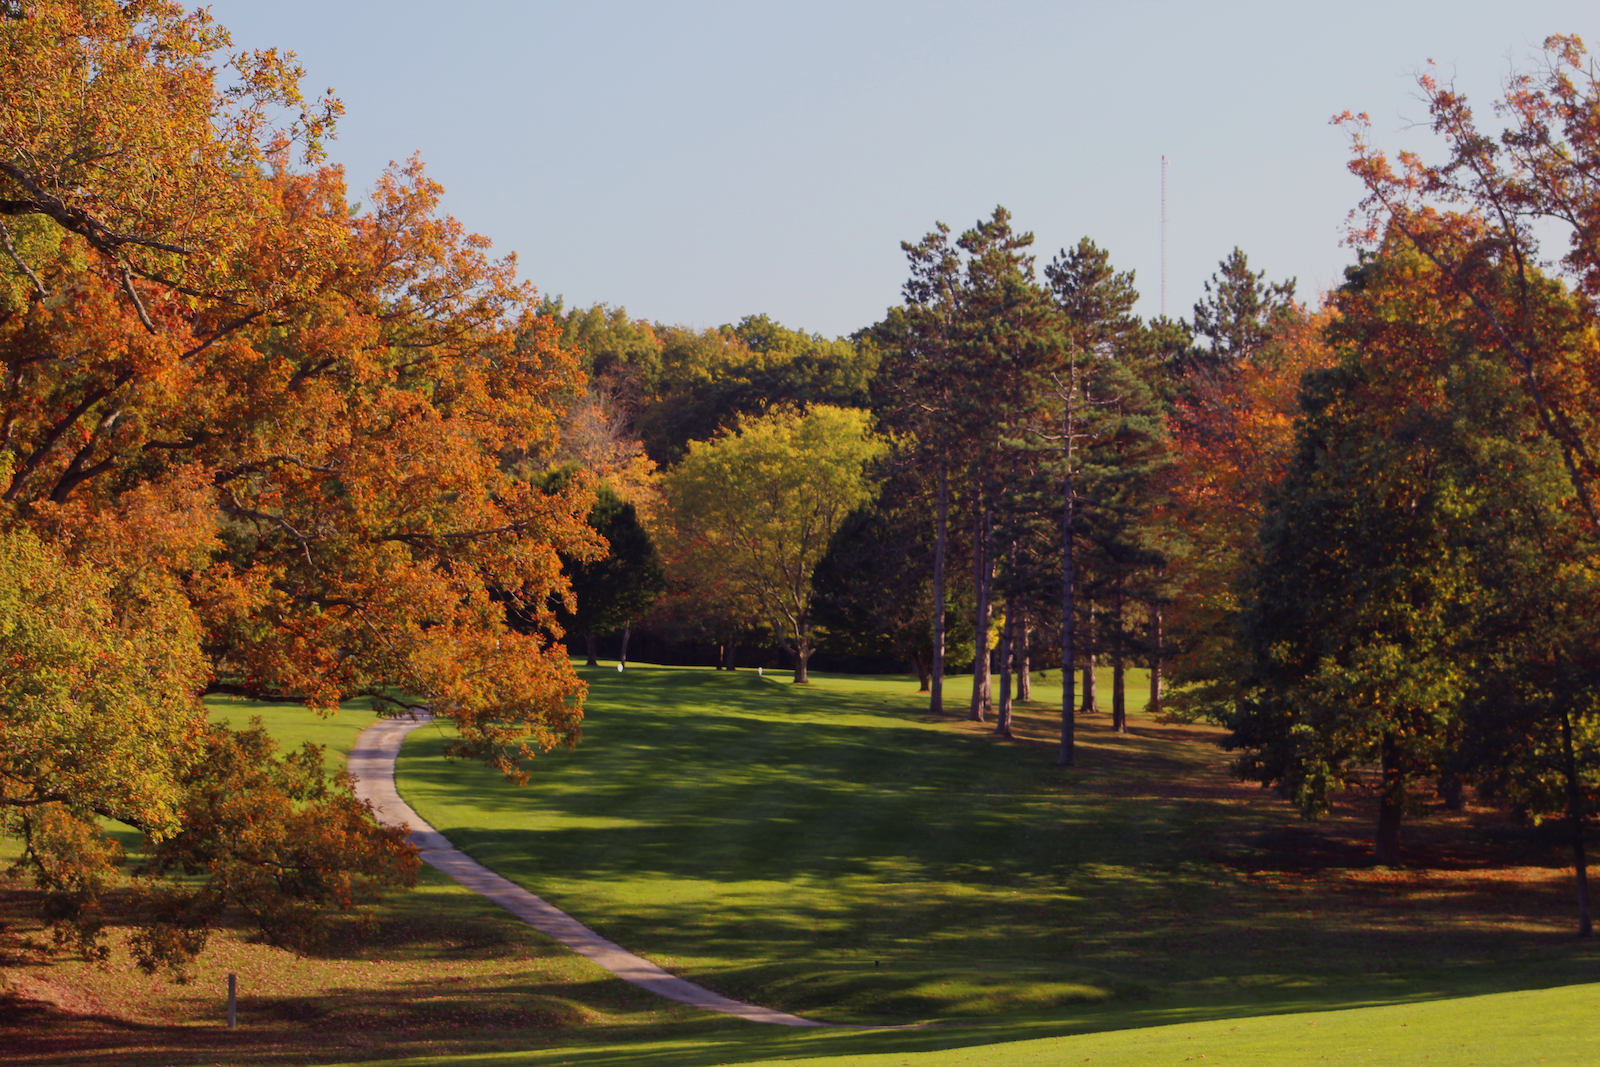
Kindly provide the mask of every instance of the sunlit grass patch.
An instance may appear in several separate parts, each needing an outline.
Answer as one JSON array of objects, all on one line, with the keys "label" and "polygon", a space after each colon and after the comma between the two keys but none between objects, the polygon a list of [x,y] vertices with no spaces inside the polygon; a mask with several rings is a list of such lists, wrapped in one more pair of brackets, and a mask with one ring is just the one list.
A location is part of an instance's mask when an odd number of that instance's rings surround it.
[{"label": "sunlit grass patch", "polygon": [[[50,964],[23,944],[39,932],[14,906],[0,935],[0,972],[47,980],[60,1003],[0,1024],[8,1062],[253,1063],[569,1064],[690,1067],[825,1057],[821,1062],[947,1067],[1072,1062],[1183,1062],[1191,1039],[1218,1037],[1199,1062],[1292,1063],[1301,1054],[1389,1064],[1412,1045],[1293,1044],[1310,1031],[1294,1021],[1372,1005],[1439,1010],[1451,1033],[1498,1011],[1507,1056],[1542,1046],[1541,1014],[1578,1010],[1547,987],[1589,980],[1600,959],[1569,936],[1570,884],[1561,858],[1515,842],[1493,812],[1439,813],[1407,832],[1417,865],[1386,871],[1368,865],[1369,812],[1352,796],[1323,824],[1303,824],[1270,795],[1232,780],[1211,728],[1166,726],[1140,718],[1143,690],[1132,691],[1133,734],[1110,734],[1106,715],[1082,717],[1078,768],[1053,767],[1058,691],[1045,684],[1017,711],[1017,741],[995,739],[991,726],[929,715],[912,679],[822,677],[803,690],[777,676],[642,667],[594,671],[584,745],[537,760],[529,787],[509,786],[484,768],[438,756],[449,727],[431,724],[413,734],[400,759],[400,789],[468,851],[637,952],[727,994],[837,1023],[933,1023],[916,1029],[795,1031],[722,1018],[665,1001],[608,975],[429,869],[419,889],[384,905],[375,937],[346,930],[316,956],[293,956],[225,930],[201,959],[191,986],[68,960]],[[287,747],[314,739],[336,764],[373,714],[357,707],[323,720],[300,706],[224,699],[213,708],[239,727],[257,712]],[[227,972],[240,975],[242,1030],[219,1029]],[[1453,999],[1498,990],[1533,999],[1484,1002]]]},{"label": "sunlit grass patch", "polygon": [[[1244,1012],[1347,1006],[1580,977],[1588,949],[1568,943],[1559,868],[1535,868],[1549,883],[1501,865],[1485,880],[1417,884],[1378,877],[1367,865],[1362,798],[1353,798],[1327,823],[1308,827],[1269,795],[1231,779],[1214,728],[1164,725],[1138,717],[1146,692],[1132,688],[1133,733],[1113,735],[1104,716],[1082,716],[1078,768],[1053,766],[1059,679],[1035,684],[1034,703],[1018,706],[1015,742],[959,715],[929,716],[912,679],[819,676],[805,689],[777,676],[640,667],[593,671],[585,745],[541,759],[527,788],[508,786],[487,770],[439,758],[447,724],[416,732],[400,758],[400,787],[412,804],[465,850],[634,950],[723,993],[833,1021],[967,1020],[1095,1005],[1133,1019],[1185,1004],[1234,1004]],[[1433,826],[1459,846],[1483,847],[1463,816]]]}]

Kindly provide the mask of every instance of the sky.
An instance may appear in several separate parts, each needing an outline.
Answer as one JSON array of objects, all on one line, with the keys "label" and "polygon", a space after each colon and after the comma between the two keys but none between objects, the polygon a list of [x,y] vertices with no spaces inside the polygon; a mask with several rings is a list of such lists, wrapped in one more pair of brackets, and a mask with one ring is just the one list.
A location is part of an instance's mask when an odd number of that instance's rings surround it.
[{"label": "sky", "polygon": [[612,2],[218,0],[209,6],[240,48],[290,48],[301,58],[310,92],[331,87],[347,108],[330,151],[359,198],[388,164],[418,153],[446,191],[443,209],[517,258],[521,275],[571,307],[603,302],[640,318],[707,328],[763,311],[786,325],[836,337],[873,323],[898,301],[907,270],[900,246],[944,222],[958,233],[1004,204],[1018,229],[1034,232],[1039,265],[1087,235],[1135,274],[1145,316],[1162,310],[1161,157],[1167,156],[1166,313],[1187,318],[1219,261],[1238,245],[1271,281],[1293,276],[1309,300],[1338,283],[1351,256],[1342,229],[1362,190],[1346,169],[1348,137],[1328,120],[1344,109],[1369,112],[1377,145],[1436,152],[1414,78],[1431,60],[1468,95],[1485,121],[1508,72],[1531,65],[1546,35],[1573,32],[1600,43],[1599,7],[1573,2],[1337,3],[1048,3]]}]

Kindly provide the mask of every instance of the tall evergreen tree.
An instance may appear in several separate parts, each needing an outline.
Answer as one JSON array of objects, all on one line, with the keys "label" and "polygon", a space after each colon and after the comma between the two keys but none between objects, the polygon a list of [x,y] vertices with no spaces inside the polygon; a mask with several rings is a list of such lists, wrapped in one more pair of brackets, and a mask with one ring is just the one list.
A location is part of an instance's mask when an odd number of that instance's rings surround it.
[{"label": "tall evergreen tree", "polygon": [[1208,340],[1208,347],[1195,353],[1196,364],[1204,370],[1221,371],[1250,359],[1260,352],[1270,335],[1276,318],[1295,308],[1296,279],[1268,284],[1263,271],[1250,272],[1247,255],[1236,246],[1219,264],[1218,270],[1204,285],[1203,296],[1194,306],[1194,333]]},{"label": "tall evergreen tree", "polygon": [[947,635],[947,574],[951,542],[949,520],[953,458],[968,435],[974,384],[954,356],[955,321],[962,298],[959,254],[949,243],[949,228],[941,222],[918,243],[901,242],[911,271],[903,288],[904,306],[891,310],[883,323],[865,332],[883,353],[873,391],[874,407],[886,427],[900,434],[912,463],[927,472],[934,485],[931,618],[930,711],[942,714]]}]

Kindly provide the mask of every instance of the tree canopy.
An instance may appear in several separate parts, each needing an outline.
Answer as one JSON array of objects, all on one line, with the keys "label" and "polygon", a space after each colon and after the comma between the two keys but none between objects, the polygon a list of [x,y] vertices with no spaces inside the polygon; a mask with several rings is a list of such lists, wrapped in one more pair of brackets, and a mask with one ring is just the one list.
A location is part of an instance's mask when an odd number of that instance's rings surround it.
[{"label": "tree canopy", "polygon": [[[225,59],[228,37],[206,15],[171,4],[60,0],[0,12],[0,357],[7,371],[0,407],[0,513],[13,646],[1,727],[15,743],[0,800],[22,824],[40,875],[50,869],[49,842],[98,855],[87,830],[32,836],[29,826],[98,812],[162,839],[187,832],[203,745],[196,696],[212,681],[249,693],[296,696],[324,712],[359,694],[392,711],[422,703],[457,723],[456,753],[485,759],[514,777],[536,752],[579,739],[583,688],[560,645],[550,597],[565,590],[560,558],[593,559],[604,547],[583,520],[595,498],[588,478],[546,494],[502,462],[507,448],[552,436],[582,373],[508,260],[490,259],[487,242],[438,212],[441,189],[415,160],[387,172],[358,211],[337,168],[320,165],[319,148],[339,105],[304,101],[292,56],[268,52]],[[527,634],[506,627],[502,600],[521,604],[540,625]],[[353,812],[353,832],[382,836],[369,813]],[[307,889],[303,901],[348,902]]]},{"label": "tree canopy", "polygon": [[872,433],[866,412],[818,404],[802,412],[782,408],[765,416],[742,418],[733,430],[708,441],[692,443],[683,461],[665,475],[664,491],[673,515],[673,564],[692,573],[718,572],[755,603],[794,662],[795,682],[807,682],[807,662],[813,649],[813,574],[834,535],[851,511],[865,503],[874,491],[869,466],[883,451],[884,443]]}]

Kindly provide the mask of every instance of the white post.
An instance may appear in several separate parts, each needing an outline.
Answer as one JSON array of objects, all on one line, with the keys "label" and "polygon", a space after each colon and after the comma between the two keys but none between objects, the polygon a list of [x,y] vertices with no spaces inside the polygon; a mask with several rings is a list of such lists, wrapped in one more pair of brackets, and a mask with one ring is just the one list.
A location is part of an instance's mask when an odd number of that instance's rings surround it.
[{"label": "white post", "polygon": [[228,973],[228,982],[227,1025],[229,1029],[237,1028],[237,1010],[236,1006],[237,978],[235,973]]}]

